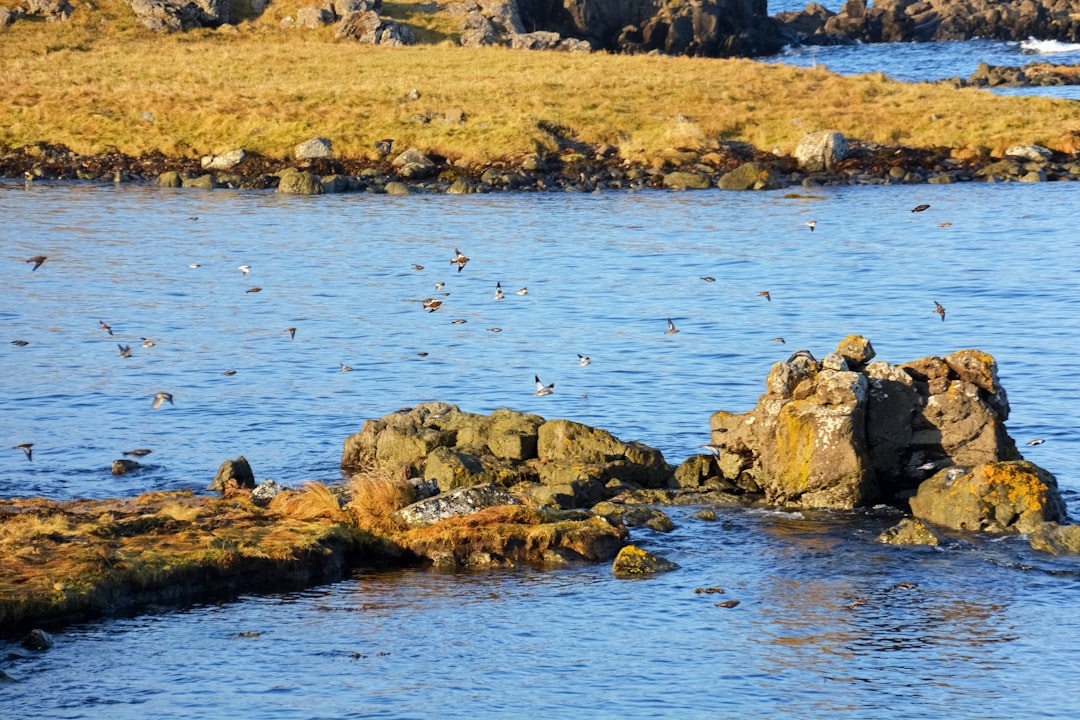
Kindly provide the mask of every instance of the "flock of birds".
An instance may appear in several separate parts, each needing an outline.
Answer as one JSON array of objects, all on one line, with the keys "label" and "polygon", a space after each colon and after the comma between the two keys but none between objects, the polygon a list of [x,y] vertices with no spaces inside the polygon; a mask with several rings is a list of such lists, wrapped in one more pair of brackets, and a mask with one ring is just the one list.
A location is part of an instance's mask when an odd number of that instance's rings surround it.
[{"label": "flock of birds", "polygon": [[[419,300],[424,310],[432,314],[441,309],[450,293],[444,290],[445,282],[435,282],[436,295]],[[173,396],[170,392],[159,391],[152,396],[151,409],[156,410],[167,404],[175,405]],[[555,383],[544,383],[538,375],[534,375],[535,387],[534,395],[540,397],[552,395],[555,390]],[[455,247],[454,256],[448,261],[460,274],[471,259]],[[44,265],[49,258],[45,255],[36,255],[24,261],[32,265],[31,272],[36,271]],[[28,460],[32,461],[33,442],[26,442],[12,447],[24,452]],[[501,301],[507,297],[500,280],[496,284],[492,298],[496,301]],[[129,358],[133,356],[131,345],[118,344],[119,358]],[[672,319],[668,318],[664,334],[673,335],[680,332]],[[947,310],[934,299],[934,311],[944,322]],[[123,453],[140,458],[150,453],[150,449],[141,448]],[[789,361],[801,355],[816,361],[808,350],[799,350],[792,354]],[[114,329],[103,320],[99,320],[99,328],[111,336]],[[252,270],[250,265],[242,264],[236,268],[245,278]],[[590,365],[591,360],[587,355],[578,354],[579,365],[583,367]],[[911,213],[920,213],[930,208],[929,204],[921,204],[911,209]],[[772,302],[771,292],[763,290],[756,294],[768,302]],[[25,347],[30,342],[17,338],[10,343],[18,347]],[[154,347],[154,341],[148,338],[141,338],[143,348]],[[291,339],[295,339],[297,327],[287,327],[283,332],[288,333]],[[812,233],[818,225],[816,220],[804,222]],[[342,361],[340,365],[340,372],[349,372],[354,369]],[[257,285],[247,289],[244,293],[258,293],[263,289]],[[528,287],[523,287],[514,292],[520,296],[528,295]],[[712,283],[717,279],[711,276],[700,276],[701,281]],[[715,446],[702,445],[712,453],[719,452]],[[488,327],[487,330],[494,333],[501,332],[501,327]],[[413,263],[412,270],[424,270],[423,265]],[[785,343],[784,337],[774,337],[773,342]],[[466,323],[465,319],[453,319],[452,324]],[[1027,443],[1031,445],[1042,444],[1043,440],[1039,439]],[[195,269],[202,266],[197,263],[190,263],[189,268]],[[223,375],[234,375],[236,370],[226,370]],[[951,223],[941,223],[938,227],[948,227]],[[426,356],[427,352],[420,352],[419,356]]]}]

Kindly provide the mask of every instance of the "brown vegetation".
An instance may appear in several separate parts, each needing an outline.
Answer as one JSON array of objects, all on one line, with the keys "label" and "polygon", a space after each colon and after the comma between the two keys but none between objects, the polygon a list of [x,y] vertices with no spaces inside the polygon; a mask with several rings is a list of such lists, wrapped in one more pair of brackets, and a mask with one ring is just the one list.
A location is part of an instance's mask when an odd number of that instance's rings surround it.
[{"label": "brown vegetation", "polygon": [[[241,148],[271,157],[287,157],[296,143],[317,135],[332,138],[339,157],[374,157],[374,142],[390,136],[400,148],[413,146],[473,165],[555,150],[566,140],[617,146],[625,159],[649,160],[679,147],[700,148],[715,140],[743,141],[788,155],[806,132],[833,127],[851,138],[889,145],[954,148],[969,155],[982,146],[998,152],[1011,144],[1033,142],[1057,149],[1080,124],[1071,102],[1029,97],[1002,97],[980,90],[895,82],[880,74],[841,78],[824,68],[802,69],[747,60],[516,51],[501,48],[465,49],[455,46],[446,15],[425,13],[414,3],[389,3],[387,13],[448,42],[404,48],[370,47],[333,39],[333,30],[282,30],[272,23],[296,5],[274,4],[268,17],[220,30],[157,35],[135,27],[125,4],[103,1],[92,12],[81,4],[70,23],[18,22],[3,32],[5,55],[0,70],[0,144],[13,148],[40,142],[59,143],[84,156],[116,150],[133,156],[158,150],[172,156],[194,157]],[[404,99],[415,87],[421,99]],[[448,122],[460,110],[465,122]]]}]

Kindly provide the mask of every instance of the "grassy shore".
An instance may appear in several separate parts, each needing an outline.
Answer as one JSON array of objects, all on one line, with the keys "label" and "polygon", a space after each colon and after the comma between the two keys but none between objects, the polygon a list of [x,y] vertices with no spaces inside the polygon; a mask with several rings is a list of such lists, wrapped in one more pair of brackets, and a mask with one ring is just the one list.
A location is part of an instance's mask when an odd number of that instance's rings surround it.
[{"label": "grassy shore", "polygon": [[[841,78],[824,68],[802,69],[747,60],[517,51],[501,48],[465,49],[454,44],[453,24],[444,13],[425,13],[412,3],[387,4],[384,14],[408,21],[422,39],[440,42],[405,48],[379,48],[333,39],[333,28],[280,30],[275,21],[300,4],[275,3],[272,14],[220,30],[157,35],[136,27],[125,4],[104,0],[92,10],[82,3],[69,23],[20,21],[0,33],[5,51],[0,64],[0,145],[14,148],[40,142],[59,143],[85,156],[114,151],[135,155],[157,150],[174,157],[194,157],[241,148],[270,157],[287,158],[295,144],[317,135],[332,139],[338,157],[374,157],[373,144],[384,137],[472,165],[555,150],[554,133],[590,144],[611,144],[627,159],[648,162],[675,148],[703,149],[718,140],[748,142],[760,149],[789,155],[805,132],[836,128],[851,139],[920,148],[949,147],[962,159],[988,149],[996,154],[1014,143],[1036,143],[1069,153],[1080,146],[1080,116],[1073,101],[997,96],[986,91],[892,81],[881,73]],[[415,88],[420,99],[406,99]]]}]

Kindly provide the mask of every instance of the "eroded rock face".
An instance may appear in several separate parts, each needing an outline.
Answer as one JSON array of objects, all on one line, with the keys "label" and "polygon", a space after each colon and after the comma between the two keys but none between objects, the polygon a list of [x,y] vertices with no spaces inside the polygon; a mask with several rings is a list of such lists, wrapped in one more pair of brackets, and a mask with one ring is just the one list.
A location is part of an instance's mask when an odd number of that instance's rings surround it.
[{"label": "eroded rock face", "polygon": [[851,508],[882,500],[896,500],[939,470],[957,465],[972,466],[1020,458],[1004,426],[1010,409],[992,357],[977,350],[964,350],[942,357],[929,357],[899,366],[873,360],[875,352],[867,339],[851,335],[821,362],[799,355],[773,366],[756,408],[746,414],[715,413],[711,419],[712,441],[720,450],[704,470],[701,459],[687,461],[676,475],[682,488],[707,487],[710,482],[751,492],[760,488],[768,502],[813,507]]},{"label": "eroded rock face", "polygon": [[536,415],[501,408],[486,416],[462,411],[456,406],[443,403],[427,403],[366,422],[360,432],[345,439],[341,465],[345,471],[375,470],[395,477],[420,478],[436,483],[442,493],[487,483],[508,490],[537,505],[563,508],[586,507],[608,498],[624,487],[666,487],[674,485],[672,470],[659,451],[638,442],[623,442],[608,432],[567,420],[548,420]]}]

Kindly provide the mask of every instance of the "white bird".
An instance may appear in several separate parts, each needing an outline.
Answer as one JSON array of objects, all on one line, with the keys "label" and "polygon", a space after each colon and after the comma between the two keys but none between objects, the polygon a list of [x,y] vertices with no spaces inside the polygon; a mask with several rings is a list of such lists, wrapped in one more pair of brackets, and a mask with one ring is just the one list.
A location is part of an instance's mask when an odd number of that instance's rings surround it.
[{"label": "white bird", "polygon": [[551,395],[554,390],[554,383],[545,386],[539,379],[538,375],[533,375],[536,383],[536,390],[533,394],[537,396],[542,396]]},{"label": "white bird", "polygon": [[505,296],[503,291],[501,287],[501,282],[497,282],[496,290],[494,296],[493,296],[495,300],[502,300]]},{"label": "white bird", "polygon": [[578,354],[579,360],[579,365],[583,367],[587,366],[591,363],[591,359],[589,357]]},{"label": "white bird", "polygon": [[523,296],[528,294],[528,289],[527,287],[523,287],[517,291],[516,292],[517,295]]},{"label": "white bird", "polygon": [[242,272],[243,275],[247,275],[250,272],[251,268],[249,265],[240,265],[237,269]]}]

